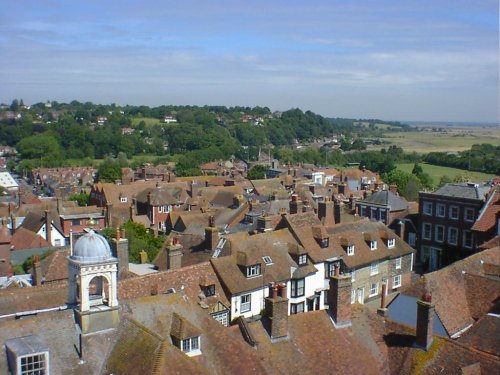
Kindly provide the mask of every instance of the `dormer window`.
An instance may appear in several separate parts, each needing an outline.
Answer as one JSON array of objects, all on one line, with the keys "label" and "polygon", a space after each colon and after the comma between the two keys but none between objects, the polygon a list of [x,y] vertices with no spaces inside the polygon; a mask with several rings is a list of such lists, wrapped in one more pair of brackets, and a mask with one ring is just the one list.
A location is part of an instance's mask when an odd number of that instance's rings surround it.
[{"label": "dormer window", "polygon": [[192,337],[184,339],[181,342],[181,349],[182,351],[190,356],[195,356],[193,355],[201,354],[200,347],[200,336],[195,336],[197,337]]},{"label": "dormer window", "polygon": [[350,256],[354,255],[354,245],[348,245],[347,248],[347,255]]},{"label": "dormer window", "polygon": [[387,246],[389,249],[394,248],[395,244],[395,239],[393,238],[389,238],[387,241]]},{"label": "dormer window", "polygon": [[301,254],[303,255],[299,255],[298,261],[299,259],[299,265],[303,265],[307,264],[307,254]]},{"label": "dormer window", "polygon": [[204,286],[203,288],[203,292],[205,296],[205,297],[209,297],[215,295],[215,284],[210,284],[212,285]]},{"label": "dormer window", "polygon": [[261,273],[260,263],[255,265],[249,266],[247,268],[247,278],[252,277],[259,276]]},{"label": "dormer window", "polygon": [[329,238],[323,238],[322,240],[321,238],[320,247],[323,248],[327,248],[329,245]]},{"label": "dormer window", "polygon": [[377,241],[373,240],[371,241],[370,242],[370,249],[372,250],[376,250],[377,248]]}]

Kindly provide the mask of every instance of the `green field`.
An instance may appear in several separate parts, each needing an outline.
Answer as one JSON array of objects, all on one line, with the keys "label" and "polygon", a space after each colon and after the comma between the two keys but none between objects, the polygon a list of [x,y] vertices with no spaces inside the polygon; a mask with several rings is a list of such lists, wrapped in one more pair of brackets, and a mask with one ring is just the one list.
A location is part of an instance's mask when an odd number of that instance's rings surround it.
[{"label": "green field", "polygon": [[[494,175],[485,173],[470,171],[454,168],[441,166],[437,166],[423,163],[420,163],[423,169],[423,172],[429,174],[433,180],[433,184],[437,186],[442,176],[446,176],[453,180],[457,176],[465,176],[469,177],[474,182],[485,182],[491,179]],[[396,164],[397,169],[399,169],[405,172],[410,173],[413,171],[414,163],[402,163],[400,164]]]},{"label": "green field", "polygon": [[[387,135],[379,140],[390,145],[397,145],[407,152],[427,153],[432,152],[462,151],[470,149],[472,145],[486,143],[496,145],[500,144],[500,128],[494,128],[472,127],[468,128],[449,127],[451,128],[437,128],[434,132],[431,127],[421,131],[387,133]],[[372,149],[381,149],[380,145],[369,148]]]}]

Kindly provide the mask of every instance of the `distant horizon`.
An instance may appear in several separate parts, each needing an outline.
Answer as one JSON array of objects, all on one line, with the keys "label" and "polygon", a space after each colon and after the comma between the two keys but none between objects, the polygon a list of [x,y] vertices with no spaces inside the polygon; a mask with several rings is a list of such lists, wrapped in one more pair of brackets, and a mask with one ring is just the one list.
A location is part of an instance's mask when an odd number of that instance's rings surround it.
[{"label": "distant horizon", "polygon": [[73,101],[76,101],[80,103],[90,102],[95,105],[110,105],[114,104],[119,107],[132,106],[146,106],[151,108],[163,106],[196,106],[200,107],[209,106],[223,106],[228,108],[235,107],[248,107],[252,108],[257,107],[265,107],[269,108],[271,112],[283,112],[297,108],[304,112],[309,111],[328,119],[333,119],[338,118],[360,120],[370,120],[375,119],[390,122],[398,122],[410,125],[426,124],[427,125],[460,125],[481,126],[481,125],[489,127],[496,126],[500,126],[500,120],[472,121],[450,120],[411,120],[393,119],[369,117],[362,117],[364,116],[355,117],[336,115],[326,115],[306,108],[296,107],[291,107],[287,109],[276,109],[272,108],[268,105],[254,105],[238,104],[234,105],[218,104],[177,104],[167,103],[155,105],[151,105],[143,103],[139,104],[124,104],[113,102],[108,103],[96,102],[89,100],[84,100],[86,101],[76,99],[66,100],[47,99],[45,100],[35,100],[32,102],[27,102],[22,98],[14,98],[7,102],[6,101],[0,102],[0,105],[10,105],[14,99],[20,100],[22,99],[24,104],[29,106],[40,103],[55,102],[63,104],[69,104]]}]

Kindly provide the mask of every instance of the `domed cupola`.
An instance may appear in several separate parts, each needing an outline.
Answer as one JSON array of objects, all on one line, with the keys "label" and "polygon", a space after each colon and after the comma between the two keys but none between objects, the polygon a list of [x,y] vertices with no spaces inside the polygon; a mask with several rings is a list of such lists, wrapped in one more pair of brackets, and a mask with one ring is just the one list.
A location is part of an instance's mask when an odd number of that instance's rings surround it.
[{"label": "domed cupola", "polygon": [[72,254],[70,258],[75,261],[79,262],[88,263],[104,262],[114,260],[110,247],[106,239],[92,230],[91,230],[79,238],[75,243]]}]

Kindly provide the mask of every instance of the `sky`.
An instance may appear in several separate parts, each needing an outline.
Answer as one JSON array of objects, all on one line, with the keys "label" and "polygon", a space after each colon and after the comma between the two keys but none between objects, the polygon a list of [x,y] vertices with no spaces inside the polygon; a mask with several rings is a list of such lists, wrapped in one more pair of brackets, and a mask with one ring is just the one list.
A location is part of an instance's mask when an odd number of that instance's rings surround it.
[{"label": "sky", "polygon": [[499,122],[499,0],[402,0],[248,1],[90,0],[84,1],[6,0],[0,11],[0,102],[10,104],[14,98],[23,99],[26,105],[49,100],[158,106],[163,104],[186,105],[267,106],[273,111],[294,108],[309,110],[327,117],[376,118],[387,120],[418,121]]}]

